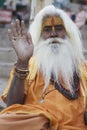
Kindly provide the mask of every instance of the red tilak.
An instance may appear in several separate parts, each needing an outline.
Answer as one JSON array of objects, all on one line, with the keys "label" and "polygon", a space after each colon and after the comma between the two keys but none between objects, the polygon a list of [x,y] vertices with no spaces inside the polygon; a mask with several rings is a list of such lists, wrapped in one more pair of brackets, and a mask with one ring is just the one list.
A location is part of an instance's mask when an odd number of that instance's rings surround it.
[{"label": "red tilak", "polygon": [[54,25],[54,17],[52,15],[51,23],[53,27]]}]

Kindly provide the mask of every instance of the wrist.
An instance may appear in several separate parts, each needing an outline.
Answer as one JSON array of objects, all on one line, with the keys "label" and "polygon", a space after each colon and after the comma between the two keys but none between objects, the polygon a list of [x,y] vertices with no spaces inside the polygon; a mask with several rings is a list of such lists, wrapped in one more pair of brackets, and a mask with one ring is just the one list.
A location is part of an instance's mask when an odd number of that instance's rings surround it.
[{"label": "wrist", "polygon": [[19,78],[20,79],[24,79],[28,76],[29,72],[28,67],[27,69],[25,68],[19,68],[15,65],[14,71],[15,70],[14,72],[15,76]]},{"label": "wrist", "polygon": [[15,63],[15,67],[19,69],[26,70],[28,69],[28,61],[24,61],[18,60],[16,64]]}]

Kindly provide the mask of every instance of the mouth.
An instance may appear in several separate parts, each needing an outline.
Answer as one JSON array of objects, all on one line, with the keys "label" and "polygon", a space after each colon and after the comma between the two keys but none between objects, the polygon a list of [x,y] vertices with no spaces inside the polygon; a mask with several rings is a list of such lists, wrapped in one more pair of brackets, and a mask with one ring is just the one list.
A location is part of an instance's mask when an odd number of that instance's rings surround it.
[{"label": "mouth", "polygon": [[52,41],[52,44],[58,44],[58,41]]}]

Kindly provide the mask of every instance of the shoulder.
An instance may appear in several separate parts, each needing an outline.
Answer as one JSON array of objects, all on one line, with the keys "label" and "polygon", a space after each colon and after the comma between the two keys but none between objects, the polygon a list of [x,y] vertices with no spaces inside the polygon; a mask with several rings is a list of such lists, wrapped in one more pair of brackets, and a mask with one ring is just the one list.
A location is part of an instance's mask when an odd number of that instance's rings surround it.
[{"label": "shoulder", "polygon": [[29,62],[29,76],[26,78],[29,80],[33,80],[35,78],[37,71],[36,61],[34,57],[32,57]]}]

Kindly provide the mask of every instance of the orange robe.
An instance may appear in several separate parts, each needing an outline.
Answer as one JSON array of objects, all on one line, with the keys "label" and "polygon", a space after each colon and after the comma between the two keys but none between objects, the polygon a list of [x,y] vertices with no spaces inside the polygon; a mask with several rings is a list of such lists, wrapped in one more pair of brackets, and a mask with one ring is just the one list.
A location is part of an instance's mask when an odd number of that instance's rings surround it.
[{"label": "orange robe", "polygon": [[[87,130],[87,126],[84,123],[84,113],[85,109],[87,110],[86,106],[87,100],[86,101],[87,96],[85,92],[87,89],[87,68],[85,64],[82,68],[80,80],[80,90],[79,97],[75,100],[70,100],[64,97],[59,91],[55,89],[54,85],[50,82],[50,83],[45,93],[43,95],[42,91],[44,86],[44,82],[43,77],[41,73],[37,71],[35,71],[36,69],[33,65],[33,67],[32,71],[30,71],[30,75],[27,78],[25,82],[25,89],[26,99],[24,105],[16,104],[4,109],[0,114],[12,113],[21,114],[37,114],[43,115],[49,119],[50,121],[51,129],[54,130]],[[2,96],[2,98],[5,102],[6,95],[11,82],[13,72],[12,72],[8,87],[7,87]],[[32,72],[33,71],[33,74]],[[32,73],[32,76],[31,74]]]}]

